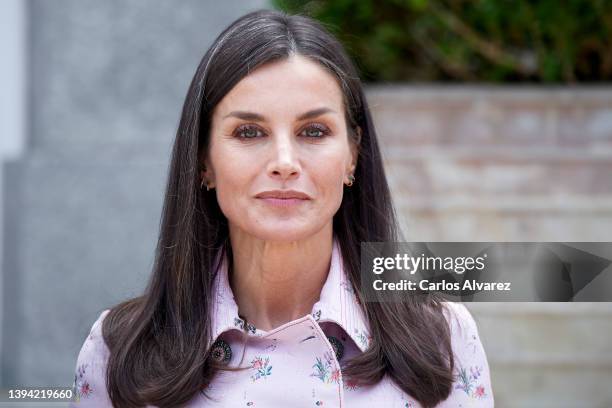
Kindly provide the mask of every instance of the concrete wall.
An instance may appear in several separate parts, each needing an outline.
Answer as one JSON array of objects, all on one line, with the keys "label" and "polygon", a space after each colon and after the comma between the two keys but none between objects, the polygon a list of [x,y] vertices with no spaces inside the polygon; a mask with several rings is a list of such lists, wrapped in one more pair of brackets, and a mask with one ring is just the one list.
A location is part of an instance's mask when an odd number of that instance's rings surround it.
[{"label": "concrete wall", "polygon": [[139,293],[144,286],[152,264],[170,150],[184,96],[199,61],[214,38],[233,20],[249,11],[266,6],[263,0],[217,2],[196,0],[176,2],[68,0],[55,1],[34,0],[27,2],[28,106],[26,147],[21,157],[3,161],[3,229],[2,294],[2,385],[72,385],[76,356],[95,318],[108,305]]},{"label": "concrete wall", "polygon": [[[0,273],[2,270],[3,256],[3,227],[4,223],[3,214],[3,168],[2,163],[7,160],[14,159],[21,155],[24,147],[26,122],[25,118],[26,106],[26,27],[25,4],[19,0],[8,0],[3,3],[2,11],[0,15],[0,49],[4,58],[3,62],[0,66],[0,125]],[[0,313],[0,350],[3,350],[2,342],[3,336],[2,313]],[[3,305],[3,279],[0,279],[0,305]],[[0,369],[0,385],[2,382],[2,373]]]}]

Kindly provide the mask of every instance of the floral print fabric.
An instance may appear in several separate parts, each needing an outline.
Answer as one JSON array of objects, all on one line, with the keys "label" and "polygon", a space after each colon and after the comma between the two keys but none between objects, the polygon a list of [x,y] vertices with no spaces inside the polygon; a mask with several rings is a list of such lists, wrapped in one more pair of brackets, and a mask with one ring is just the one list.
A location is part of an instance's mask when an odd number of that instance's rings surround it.
[{"label": "floral print fabric", "polygon": [[[311,313],[267,332],[256,328],[240,318],[227,276],[227,260],[219,257],[220,266],[215,279],[212,341],[223,340],[231,349],[229,365],[245,367],[245,371],[220,371],[211,384],[189,402],[188,407],[277,407],[281,406],[302,407],[405,407],[417,408],[422,406],[404,392],[387,376],[374,386],[362,386],[342,377],[342,367],[345,362],[366,350],[372,341],[368,325],[356,295],[344,271],[338,242],[334,240],[330,270],[319,299],[315,304]],[[494,406],[488,363],[478,333],[475,321],[468,310],[460,303],[446,302],[455,357],[455,380],[450,397],[437,406],[442,408],[471,407],[486,408]],[[78,400],[71,407],[95,407],[112,406],[105,387],[105,371],[109,353],[101,335],[101,324],[108,310],[104,310],[94,324],[79,353],[75,370],[74,387]],[[344,350],[339,362],[336,355],[337,345],[329,341],[330,336],[338,340]],[[246,328],[248,340],[245,344],[241,336]],[[205,398],[204,392],[213,399]]]}]

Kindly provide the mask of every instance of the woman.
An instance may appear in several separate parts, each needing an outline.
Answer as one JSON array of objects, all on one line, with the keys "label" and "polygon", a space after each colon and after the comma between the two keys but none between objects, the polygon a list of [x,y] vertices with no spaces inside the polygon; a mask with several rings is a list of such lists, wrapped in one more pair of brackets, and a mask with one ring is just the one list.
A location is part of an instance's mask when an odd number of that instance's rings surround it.
[{"label": "woman", "polygon": [[313,19],[264,10],[247,14],[230,25],[214,42],[197,69],[186,98],[172,154],[154,270],[144,295],[101,312],[79,354],[75,377],[78,406],[224,406],[423,407],[494,406],[488,366],[474,321],[464,305],[442,302],[437,297],[408,297],[402,302],[362,302],[359,273],[360,243],[367,241],[398,241],[396,222],[373,123],[356,70],[337,41]]}]

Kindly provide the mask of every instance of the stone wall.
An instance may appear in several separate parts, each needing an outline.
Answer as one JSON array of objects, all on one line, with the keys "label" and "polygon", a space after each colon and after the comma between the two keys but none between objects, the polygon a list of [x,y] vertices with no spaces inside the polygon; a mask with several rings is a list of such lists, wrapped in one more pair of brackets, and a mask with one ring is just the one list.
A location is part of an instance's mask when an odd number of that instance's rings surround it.
[{"label": "stone wall", "polygon": [[612,88],[416,87],[394,85],[369,88],[369,99],[386,156],[386,162],[398,210],[402,215],[407,238],[425,241],[447,240],[516,241],[610,241],[612,228]]}]

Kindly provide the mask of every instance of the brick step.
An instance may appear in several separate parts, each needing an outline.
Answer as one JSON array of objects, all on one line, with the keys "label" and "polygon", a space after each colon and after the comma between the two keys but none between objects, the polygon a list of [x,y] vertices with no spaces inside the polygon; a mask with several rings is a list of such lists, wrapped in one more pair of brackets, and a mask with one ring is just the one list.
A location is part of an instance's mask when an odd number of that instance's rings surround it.
[{"label": "brick step", "polygon": [[410,213],[416,211],[437,211],[441,217],[444,211],[450,211],[466,209],[474,213],[485,211],[506,212],[547,212],[551,215],[558,211],[583,212],[587,215],[610,215],[612,211],[612,193],[600,196],[574,196],[562,193],[547,195],[535,194],[524,196],[509,194],[502,195],[486,194],[449,193],[441,197],[434,197],[407,195],[400,189],[396,189],[392,186],[391,191],[394,196],[398,196],[397,207],[401,212]]},{"label": "brick step", "polygon": [[612,371],[611,367],[586,369],[582,367],[570,367],[530,366],[519,367],[515,366],[506,366],[502,367],[495,367],[492,377],[496,407],[511,408],[612,408]]},{"label": "brick step", "polygon": [[612,407],[612,345],[608,339],[612,331],[612,304],[608,303],[465,303],[476,319],[490,365],[497,407]]},{"label": "brick step", "polygon": [[507,196],[516,195],[518,200],[524,196],[553,194],[568,195],[586,195],[591,196],[612,195],[612,157],[599,158],[557,158],[546,161],[521,157],[510,158],[488,157],[482,155],[466,158],[448,158],[441,155],[436,158],[398,157],[387,160],[388,175],[394,192],[409,198],[415,194],[429,196],[464,194],[491,194]]},{"label": "brick step", "polygon": [[515,303],[501,302],[465,302],[464,305],[474,314],[480,316],[538,316],[557,317],[574,316],[578,317],[587,316],[599,316],[612,318],[612,303],[602,302],[582,302],[576,303],[554,302],[541,303],[537,302],[519,302]]},{"label": "brick step", "polygon": [[548,350],[544,350],[525,352],[521,350],[507,351],[503,354],[498,352],[495,348],[487,347],[487,353],[492,355],[488,359],[490,364],[499,367],[511,366],[519,368],[551,367],[561,368],[576,367],[584,369],[612,369],[612,353],[604,352],[597,354],[597,351],[581,351],[577,349],[570,352],[566,351],[562,352],[552,352]]},{"label": "brick step", "polygon": [[395,85],[391,87],[370,87],[367,92],[374,120],[382,130],[381,135],[386,144],[412,146],[430,146],[434,145],[455,146],[522,146],[529,149],[545,146],[612,146],[612,94],[608,89],[592,90],[521,90],[505,88],[485,89],[452,88],[424,89]]},{"label": "brick step", "polygon": [[381,147],[384,159],[388,161],[419,161],[462,160],[481,160],[485,162],[490,161],[531,162],[535,161],[547,163],[564,162],[571,163],[608,162],[612,161],[612,147],[604,143],[600,146],[594,145],[578,148],[574,146],[488,146],[475,142],[471,145],[459,146],[438,145],[426,146],[414,146],[409,143],[392,143],[382,135]]},{"label": "brick step", "polygon": [[443,241],[468,241],[491,242],[501,241],[572,242],[610,242],[612,235],[612,212],[604,207],[592,207],[593,211],[562,206],[547,208],[543,205],[536,209],[518,206],[514,208],[489,206],[475,200],[460,206],[449,207],[448,204],[438,203],[429,208],[425,206],[417,207],[400,207],[400,222],[407,240],[428,242]]},{"label": "brick step", "polygon": [[[566,367],[570,366],[612,369],[612,343],[609,338],[612,333],[612,306],[606,303],[572,303],[562,304],[496,303],[492,304],[482,303],[465,303],[474,316],[492,364],[507,366],[539,366]],[[488,343],[487,339],[496,339]]]}]

